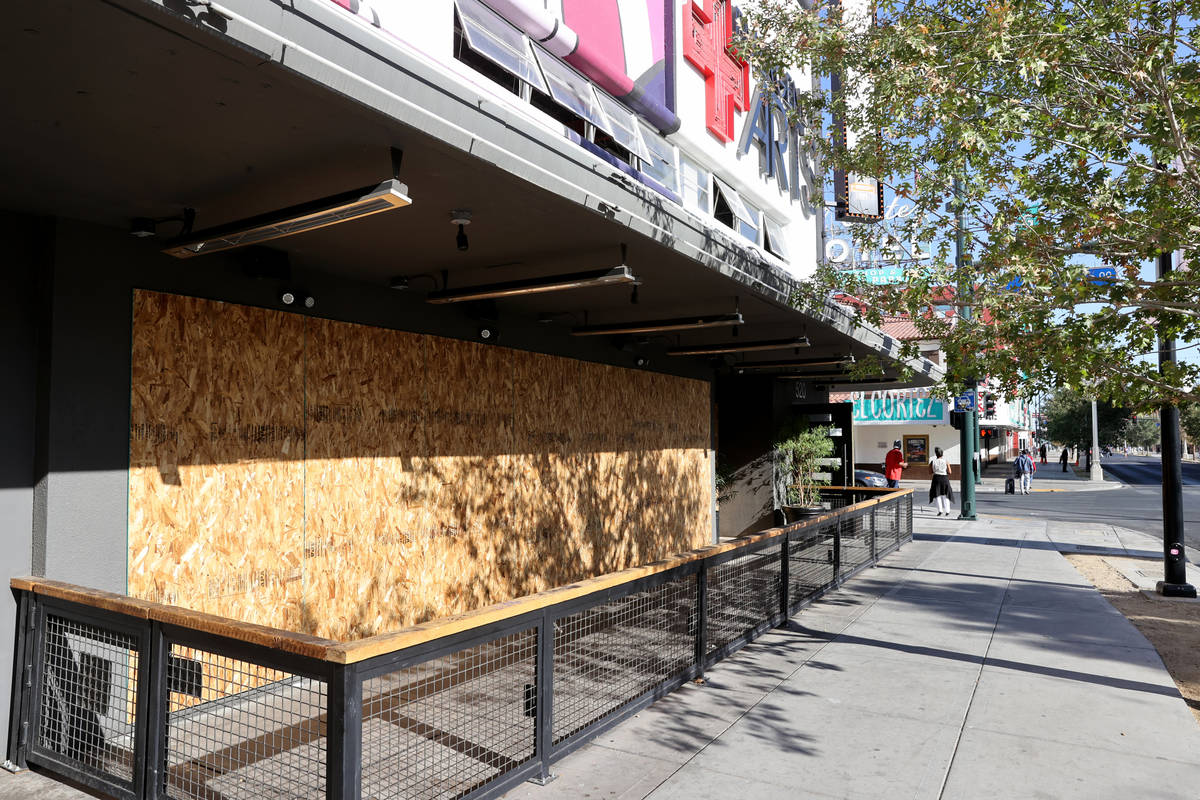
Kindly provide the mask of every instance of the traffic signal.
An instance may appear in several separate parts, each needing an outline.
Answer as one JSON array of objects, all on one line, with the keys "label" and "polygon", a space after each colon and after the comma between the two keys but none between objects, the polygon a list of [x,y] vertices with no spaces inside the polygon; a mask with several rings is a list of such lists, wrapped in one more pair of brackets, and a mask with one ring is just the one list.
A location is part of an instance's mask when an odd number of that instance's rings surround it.
[{"label": "traffic signal", "polygon": [[993,439],[997,438],[997,428],[981,428],[979,434],[981,439]]},{"label": "traffic signal", "polygon": [[986,418],[995,418],[996,412],[996,399],[994,395],[988,394],[985,399],[984,404],[984,413]]},{"label": "traffic signal", "polygon": [[952,427],[957,430],[962,430],[964,426],[964,420],[966,412],[954,411],[950,411],[950,423]]}]

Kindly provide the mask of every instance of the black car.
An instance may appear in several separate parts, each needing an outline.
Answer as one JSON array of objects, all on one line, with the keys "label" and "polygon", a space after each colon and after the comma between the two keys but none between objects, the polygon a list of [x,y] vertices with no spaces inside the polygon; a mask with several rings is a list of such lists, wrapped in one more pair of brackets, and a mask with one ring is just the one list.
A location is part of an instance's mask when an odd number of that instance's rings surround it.
[{"label": "black car", "polygon": [[855,486],[870,487],[887,487],[887,481],[884,475],[873,471],[855,469],[854,474]]}]

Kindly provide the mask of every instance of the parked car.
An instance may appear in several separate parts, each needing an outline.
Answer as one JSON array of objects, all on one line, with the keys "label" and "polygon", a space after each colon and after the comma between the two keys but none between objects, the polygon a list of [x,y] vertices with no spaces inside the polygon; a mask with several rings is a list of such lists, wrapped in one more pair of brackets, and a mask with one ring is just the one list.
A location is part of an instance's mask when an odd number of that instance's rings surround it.
[{"label": "parked car", "polygon": [[870,487],[887,487],[887,482],[885,476],[878,472],[855,469],[854,474],[855,486]]}]

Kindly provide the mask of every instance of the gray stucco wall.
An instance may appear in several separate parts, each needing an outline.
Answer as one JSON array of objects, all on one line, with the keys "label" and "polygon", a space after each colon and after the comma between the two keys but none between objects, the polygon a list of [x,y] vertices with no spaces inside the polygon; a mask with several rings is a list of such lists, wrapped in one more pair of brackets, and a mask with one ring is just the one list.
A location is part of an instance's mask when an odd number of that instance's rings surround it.
[{"label": "gray stucco wall", "polygon": [[[0,368],[6,390],[0,393],[0,565],[5,579],[32,572],[34,501],[34,487],[36,480],[35,443],[37,427],[38,331],[45,309],[42,280],[48,273],[52,228],[51,221],[0,212],[0,239],[5,242],[5,291],[0,294]],[[11,688],[16,612],[12,593],[5,590],[0,595],[0,687],[7,699]],[[8,731],[8,702],[0,703],[0,730]]]}]

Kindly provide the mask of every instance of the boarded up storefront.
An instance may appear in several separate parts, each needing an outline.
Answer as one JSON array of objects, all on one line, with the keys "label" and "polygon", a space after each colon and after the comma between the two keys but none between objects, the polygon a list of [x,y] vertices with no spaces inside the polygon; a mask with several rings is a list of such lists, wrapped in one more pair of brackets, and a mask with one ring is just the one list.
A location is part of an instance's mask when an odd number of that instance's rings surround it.
[{"label": "boarded up storefront", "polygon": [[353,639],[482,606],[706,544],[711,540],[710,391],[706,382],[457,340],[320,319],[290,313],[139,290],[134,297],[129,486],[129,595],[337,639]]}]

